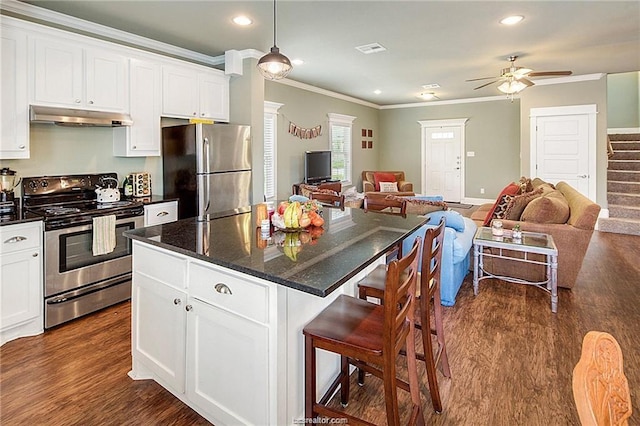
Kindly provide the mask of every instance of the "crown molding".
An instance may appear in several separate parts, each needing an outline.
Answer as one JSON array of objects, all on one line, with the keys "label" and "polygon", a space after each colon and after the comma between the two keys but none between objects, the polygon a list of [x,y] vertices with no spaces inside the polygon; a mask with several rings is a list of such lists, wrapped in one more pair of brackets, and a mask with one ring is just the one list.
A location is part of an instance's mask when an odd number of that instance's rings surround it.
[{"label": "crown molding", "polygon": [[380,109],[380,105],[342,94],[324,89],[319,88],[308,84],[285,78],[286,79],[277,80],[273,81],[274,83],[283,84],[312,92],[331,97],[362,105],[373,108]]},{"label": "crown molding", "polygon": [[[510,97],[502,95],[502,96],[481,97],[475,98],[468,98],[448,100],[433,101],[425,102],[421,102],[406,104],[387,105],[379,107],[381,110],[388,109],[396,109],[407,108],[424,107],[448,105],[457,104],[464,104],[482,102],[505,101],[511,102]],[[519,99],[519,96],[514,96],[514,99]]]},{"label": "crown molding", "polygon": [[224,64],[225,59],[223,55],[213,57],[165,43],[95,23],[14,0],[0,0],[0,10],[10,12],[13,16],[45,25],[61,27],[74,32],[79,32],[86,35],[91,35],[130,46],[137,47],[155,52],[160,52],[167,56],[177,57],[213,66]]},{"label": "crown molding", "polygon": [[594,73],[596,74],[591,74],[571,76],[561,77],[555,78],[535,79],[531,79],[535,84],[536,86],[540,86],[558,84],[573,83],[578,82],[599,80],[607,75],[604,73]]}]

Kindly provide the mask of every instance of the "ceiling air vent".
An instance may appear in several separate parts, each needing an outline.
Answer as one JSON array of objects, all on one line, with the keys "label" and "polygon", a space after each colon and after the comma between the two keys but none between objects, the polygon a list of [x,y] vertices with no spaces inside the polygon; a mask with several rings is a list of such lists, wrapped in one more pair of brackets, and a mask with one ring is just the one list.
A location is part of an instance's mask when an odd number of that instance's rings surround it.
[{"label": "ceiling air vent", "polygon": [[386,51],[386,48],[381,45],[378,43],[372,43],[370,44],[364,45],[356,47],[356,49],[365,54],[377,53],[379,52]]}]

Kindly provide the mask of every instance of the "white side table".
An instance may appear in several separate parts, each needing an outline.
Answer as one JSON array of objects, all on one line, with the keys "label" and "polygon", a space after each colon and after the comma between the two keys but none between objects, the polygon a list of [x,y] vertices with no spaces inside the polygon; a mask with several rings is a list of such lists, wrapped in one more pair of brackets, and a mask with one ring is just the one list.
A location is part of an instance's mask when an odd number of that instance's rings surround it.
[{"label": "white side table", "polygon": [[[522,232],[522,239],[513,239],[509,236],[497,237],[492,235],[491,227],[479,227],[473,239],[474,251],[474,295],[478,294],[479,281],[488,278],[494,278],[514,283],[532,285],[551,293],[551,311],[556,314],[558,301],[557,290],[557,262],[558,250],[551,235],[540,233]],[[546,280],[539,282],[529,281],[515,277],[500,275],[488,272],[483,267],[483,260],[485,256],[520,262],[545,265],[547,271]],[[536,260],[529,257],[530,254],[540,254],[545,256],[545,261]],[[524,258],[510,256],[511,252],[524,252]],[[497,248],[497,254],[485,251],[485,248]]]}]

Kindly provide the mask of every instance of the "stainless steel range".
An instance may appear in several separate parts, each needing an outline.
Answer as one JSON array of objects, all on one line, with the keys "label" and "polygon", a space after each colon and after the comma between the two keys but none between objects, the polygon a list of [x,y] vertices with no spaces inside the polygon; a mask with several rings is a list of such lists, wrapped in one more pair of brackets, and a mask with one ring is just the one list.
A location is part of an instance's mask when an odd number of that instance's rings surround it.
[{"label": "stainless steel range", "polygon": [[[22,178],[23,207],[29,216],[34,215],[44,218],[44,298],[45,328],[49,328],[125,300],[131,298],[131,242],[121,234],[125,231],[143,226],[144,209],[141,202],[125,200],[107,203],[97,203],[95,187],[107,188],[110,182],[118,182],[116,173]],[[93,255],[93,220],[96,216],[115,215],[115,249],[107,254]]]}]

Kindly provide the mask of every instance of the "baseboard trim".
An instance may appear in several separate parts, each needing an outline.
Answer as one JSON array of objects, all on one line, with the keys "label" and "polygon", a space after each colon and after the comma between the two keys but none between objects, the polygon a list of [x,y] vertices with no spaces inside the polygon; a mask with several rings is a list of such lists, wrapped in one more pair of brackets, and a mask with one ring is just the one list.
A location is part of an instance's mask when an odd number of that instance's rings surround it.
[{"label": "baseboard trim", "polygon": [[488,203],[494,203],[496,199],[491,199],[471,198],[463,197],[462,201],[461,202],[465,204],[480,205]]},{"label": "baseboard trim", "polygon": [[608,128],[607,131],[608,134],[631,134],[640,133],[640,128]]}]

